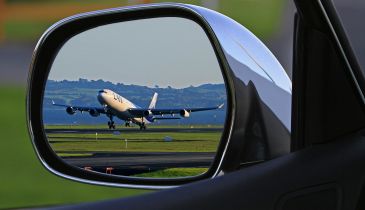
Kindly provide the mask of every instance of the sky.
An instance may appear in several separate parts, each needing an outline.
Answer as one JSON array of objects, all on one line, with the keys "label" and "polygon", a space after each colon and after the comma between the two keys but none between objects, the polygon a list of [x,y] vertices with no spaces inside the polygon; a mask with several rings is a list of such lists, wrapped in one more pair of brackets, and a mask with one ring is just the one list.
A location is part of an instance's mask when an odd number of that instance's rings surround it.
[{"label": "sky", "polygon": [[51,68],[49,79],[54,80],[77,80],[81,78],[92,80],[102,80],[117,83],[132,84],[152,87],[156,86],[180,88],[210,83],[215,84],[224,84],[220,67],[212,46],[204,31],[198,24],[191,20],[175,17],[160,17],[162,18],[145,19],[116,23],[102,26],[86,31],[71,38],[60,50]]}]

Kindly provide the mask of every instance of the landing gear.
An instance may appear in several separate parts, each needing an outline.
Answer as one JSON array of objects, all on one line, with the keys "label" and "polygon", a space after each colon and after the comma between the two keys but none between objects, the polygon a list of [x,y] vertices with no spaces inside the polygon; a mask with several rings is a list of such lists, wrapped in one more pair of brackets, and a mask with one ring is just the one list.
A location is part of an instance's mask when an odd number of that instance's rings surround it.
[{"label": "landing gear", "polygon": [[115,125],[114,121],[108,121],[108,125],[110,130],[113,129],[117,128],[115,126]]},{"label": "landing gear", "polygon": [[128,121],[125,122],[125,127],[131,127],[130,122]]},{"label": "landing gear", "polygon": [[141,124],[140,125],[140,130],[146,130],[146,126],[144,122]]},{"label": "landing gear", "polygon": [[108,126],[110,130],[113,129],[117,128],[116,127],[115,124],[113,120],[113,116],[111,115],[107,116],[109,117],[110,121],[108,121]]}]

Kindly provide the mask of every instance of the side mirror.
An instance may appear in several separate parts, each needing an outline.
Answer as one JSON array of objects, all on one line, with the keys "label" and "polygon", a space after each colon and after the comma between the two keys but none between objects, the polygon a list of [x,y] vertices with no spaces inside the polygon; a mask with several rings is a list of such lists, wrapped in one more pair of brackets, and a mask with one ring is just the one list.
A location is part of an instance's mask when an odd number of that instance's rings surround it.
[{"label": "side mirror", "polygon": [[204,8],[190,5],[168,3],[111,9],[81,14],[62,20],[48,29],[40,39],[35,49],[30,71],[27,100],[27,112],[29,131],[38,156],[45,167],[59,176],[87,183],[128,187],[159,189],[177,186],[199,180],[210,178],[286,154],[290,152],[291,103],[291,81],[277,60],[261,41],[245,28],[226,16]]}]

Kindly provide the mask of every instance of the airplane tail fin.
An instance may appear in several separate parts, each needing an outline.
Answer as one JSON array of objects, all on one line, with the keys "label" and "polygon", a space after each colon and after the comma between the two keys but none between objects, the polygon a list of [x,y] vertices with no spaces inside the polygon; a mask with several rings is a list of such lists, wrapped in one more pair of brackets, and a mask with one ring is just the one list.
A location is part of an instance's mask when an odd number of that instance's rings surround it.
[{"label": "airplane tail fin", "polygon": [[149,107],[147,108],[152,109],[154,109],[156,106],[157,99],[158,95],[159,94],[155,92],[150,103]]}]

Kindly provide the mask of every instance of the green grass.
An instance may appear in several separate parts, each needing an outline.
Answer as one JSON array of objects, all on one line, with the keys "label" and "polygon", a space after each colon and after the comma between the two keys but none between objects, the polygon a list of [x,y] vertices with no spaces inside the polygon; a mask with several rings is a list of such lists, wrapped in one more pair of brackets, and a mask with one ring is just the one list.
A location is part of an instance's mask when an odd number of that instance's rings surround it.
[{"label": "green grass", "polygon": [[166,178],[187,177],[192,176],[196,176],[204,173],[207,172],[208,168],[168,168],[170,169],[161,170],[148,173],[144,173],[135,175],[136,177],[140,177],[159,178],[163,177]]},{"label": "green grass", "polygon": [[[224,14],[232,18],[246,27],[260,38],[265,39],[269,38],[277,29],[284,6],[287,0],[267,0],[263,1],[247,0],[220,0],[219,11]],[[5,23],[5,33],[8,40],[34,40],[42,34],[50,24],[51,22],[55,22],[51,16],[48,21],[35,21],[31,22],[26,20],[22,22],[9,20]],[[120,3],[120,5],[127,5],[127,1],[109,0],[105,1],[91,0],[86,3]],[[39,0],[38,2],[50,3],[55,5],[65,3],[76,2],[73,0],[59,1],[61,0],[43,1]],[[170,2],[179,2],[200,5],[201,0],[181,0],[177,1],[167,1]],[[159,0],[153,2],[166,2],[166,0]],[[17,2],[28,2],[24,0],[18,0]]]},{"label": "green grass", "polygon": [[28,41],[37,40],[41,35],[48,27],[52,25],[52,23],[57,21],[27,21],[28,20],[21,21],[17,20],[15,21],[9,20],[4,23],[4,30],[5,36],[7,40],[18,41]]},{"label": "green grass", "polygon": [[31,142],[26,129],[25,108],[25,94],[23,88],[0,87],[0,97],[3,103],[0,103],[0,110],[2,110],[0,120],[1,145],[0,148],[0,164],[1,168],[0,179],[0,208],[7,208],[39,206],[63,204],[67,204],[116,198],[135,195],[148,192],[148,191],[128,189],[97,186],[79,183],[61,178],[54,175],[47,171],[40,163],[32,147]]},{"label": "green grass", "polygon": [[88,157],[94,155],[91,153],[57,153],[57,155],[59,155],[61,157]]},{"label": "green grass", "polygon": [[[96,3],[100,4],[105,3],[119,3],[122,5],[126,4],[126,0],[95,0],[79,1],[75,2],[75,0],[32,0],[31,4],[32,3],[36,3],[49,4],[66,4],[70,3],[85,4]],[[29,0],[5,0],[11,4],[22,3],[29,3]]]},{"label": "green grass", "polygon": [[262,39],[267,39],[271,37],[277,30],[279,26],[281,16],[283,13],[285,5],[289,1],[285,0],[228,0],[221,0],[220,12],[235,20],[247,28],[251,31],[258,37]]},{"label": "green grass", "polygon": [[[96,140],[96,134],[49,134],[47,135],[53,149],[57,152],[63,153],[68,152],[121,152],[125,151],[132,152],[216,152],[221,136],[221,132],[199,132],[195,133],[159,132],[141,132],[137,131],[134,133],[126,133],[119,136],[111,134],[98,134]],[[167,136],[174,138],[169,142],[165,142],[164,139]]]}]

